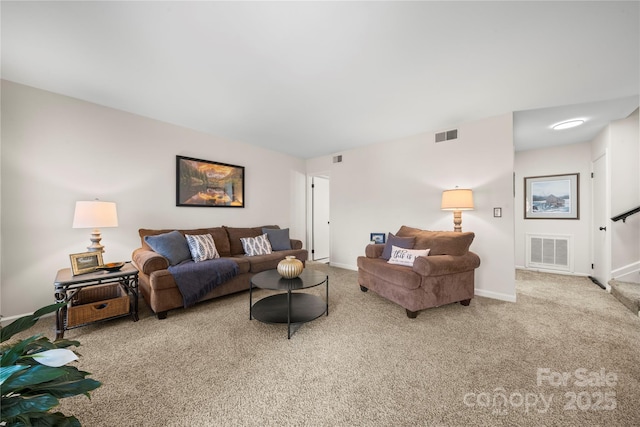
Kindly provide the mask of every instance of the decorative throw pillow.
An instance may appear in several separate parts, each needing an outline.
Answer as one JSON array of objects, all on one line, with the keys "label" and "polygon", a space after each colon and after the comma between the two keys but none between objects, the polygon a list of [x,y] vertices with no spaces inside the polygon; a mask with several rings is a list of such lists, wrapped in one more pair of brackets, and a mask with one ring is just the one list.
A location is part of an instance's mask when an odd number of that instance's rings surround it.
[{"label": "decorative throw pillow", "polygon": [[277,229],[263,228],[262,230],[268,237],[269,242],[273,251],[290,250],[292,249],[290,239],[289,232],[289,228],[283,229]]},{"label": "decorative throw pillow", "polygon": [[175,230],[167,233],[156,235],[150,235],[144,237],[145,242],[156,252],[168,259],[170,265],[174,265],[191,258],[191,254],[185,238],[179,231]]},{"label": "decorative throw pillow", "polygon": [[216,248],[213,238],[210,234],[202,234],[200,235],[185,235],[191,255],[191,258],[196,262],[204,261],[210,259],[221,258]]},{"label": "decorative throw pillow", "polygon": [[249,256],[263,255],[272,253],[272,250],[267,234],[263,234],[263,235],[255,237],[240,238],[245,254]]},{"label": "decorative throw pillow", "polygon": [[420,256],[428,256],[430,249],[419,250],[415,250],[392,246],[391,256],[388,262],[390,264],[394,264],[406,266],[413,266],[415,259]]},{"label": "decorative throw pillow", "polygon": [[382,258],[388,261],[390,259],[392,251],[392,247],[396,246],[400,248],[411,249],[414,247],[415,237],[398,237],[391,233],[388,233],[388,238],[382,253],[381,258]]}]

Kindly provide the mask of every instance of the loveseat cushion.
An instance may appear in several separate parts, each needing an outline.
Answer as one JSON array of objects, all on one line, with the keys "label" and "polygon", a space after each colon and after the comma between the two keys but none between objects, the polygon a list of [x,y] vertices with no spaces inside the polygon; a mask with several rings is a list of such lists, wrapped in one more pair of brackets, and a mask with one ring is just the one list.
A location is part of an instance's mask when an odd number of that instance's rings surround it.
[{"label": "loveseat cushion", "polygon": [[430,249],[430,255],[449,255],[460,256],[466,254],[475,236],[473,232],[430,231],[410,227],[403,225],[395,235],[402,237],[415,237],[415,243],[413,249]]},{"label": "loveseat cushion", "polygon": [[421,282],[421,276],[413,271],[411,267],[390,264],[385,260],[381,258],[376,258],[358,257],[357,262],[359,269],[370,275],[378,278],[391,285],[401,287],[410,290],[419,289]]}]

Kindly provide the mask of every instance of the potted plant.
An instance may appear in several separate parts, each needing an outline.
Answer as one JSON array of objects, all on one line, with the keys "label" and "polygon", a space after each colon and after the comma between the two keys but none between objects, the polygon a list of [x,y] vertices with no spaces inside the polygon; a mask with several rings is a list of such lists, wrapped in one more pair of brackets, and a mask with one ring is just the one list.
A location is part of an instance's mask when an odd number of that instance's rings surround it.
[{"label": "potted plant", "polygon": [[[80,345],[78,341],[58,340],[52,342],[41,333],[10,344],[3,344],[0,348],[0,388],[1,392],[0,413],[0,426],[80,426],[78,419],[73,416],[67,416],[59,412],[50,412],[59,403],[59,399],[83,394],[90,398],[89,392],[99,387],[102,383],[86,377],[91,374],[66,364],[78,359],[77,355],[67,347]],[[0,330],[0,343],[4,343],[16,334],[32,327],[42,315],[54,312],[66,303],[59,303],[41,308],[31,315],[21,317]]]}]

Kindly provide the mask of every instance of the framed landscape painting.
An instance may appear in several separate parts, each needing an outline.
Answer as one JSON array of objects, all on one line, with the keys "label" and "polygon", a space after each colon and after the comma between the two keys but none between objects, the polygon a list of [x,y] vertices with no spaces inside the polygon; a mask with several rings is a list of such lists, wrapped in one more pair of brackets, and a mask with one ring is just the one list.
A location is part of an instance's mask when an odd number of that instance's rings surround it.
[{"label": "framed landscape painting", "polygon": [[227,207],[244,208],[244,167],[182,156],[176,156],[176,206],[207,207]]},{"label": "framed landscape painting", "polygon": [[579,219],[579,173],[568,174],[531,177],[524,177],[525,194],[524,219]]}]

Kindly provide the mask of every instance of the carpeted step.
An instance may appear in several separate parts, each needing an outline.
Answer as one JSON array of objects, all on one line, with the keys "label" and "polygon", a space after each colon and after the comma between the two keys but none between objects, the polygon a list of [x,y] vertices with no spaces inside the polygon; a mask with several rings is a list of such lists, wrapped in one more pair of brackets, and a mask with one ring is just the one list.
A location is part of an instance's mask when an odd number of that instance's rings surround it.
[{"label": "carpeted step", "polygon": [[609,283],[611,287],[611,294],[617,298],[620,302],[636,314],[640,315],[640,284],[636,283],[624,282],[615,280],[611,280]]}]

